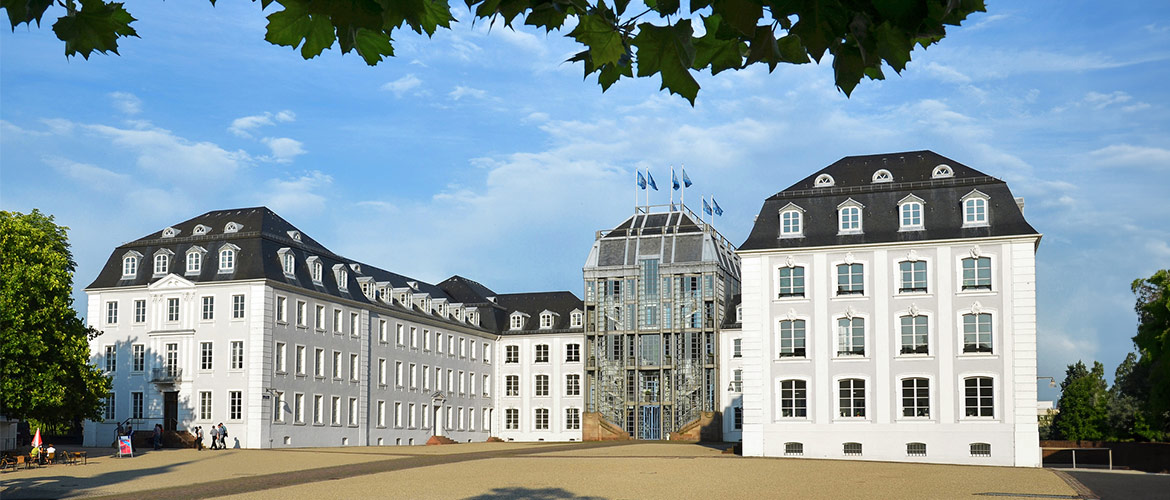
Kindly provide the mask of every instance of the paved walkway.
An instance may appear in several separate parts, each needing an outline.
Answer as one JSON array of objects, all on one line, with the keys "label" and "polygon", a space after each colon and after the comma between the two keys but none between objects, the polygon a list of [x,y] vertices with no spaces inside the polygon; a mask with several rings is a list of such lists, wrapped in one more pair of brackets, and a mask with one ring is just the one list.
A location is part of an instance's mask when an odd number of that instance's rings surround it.
[{"label": "paved walkway", "polygon": [[1155,474],[1136,471],[1073,469],[1063,469],[1062,472],[1071,476],[1098,495],[1101,500],[1153,500],[1170,498],[1170,474]]},{"label": "paved walkway", "polygon": [[108,449],[94,450],[87,466],[57,466],[0,474],[0,496],[5,500],[84,497],[133,498],[327,498],[346,497],[444,499],[563,499],[586,500],[615,499],[760,498],[897,498],[901,499],[1004,498],[1083,498],[1053,471],[1042,469],[738,457],[721,454],[717,448],[691,444],[637,442],[633,443],[480,443],[433,447],[378,447],[275,450],[230,450],[222,451],[164,450],[122,459],[110,457]]}]

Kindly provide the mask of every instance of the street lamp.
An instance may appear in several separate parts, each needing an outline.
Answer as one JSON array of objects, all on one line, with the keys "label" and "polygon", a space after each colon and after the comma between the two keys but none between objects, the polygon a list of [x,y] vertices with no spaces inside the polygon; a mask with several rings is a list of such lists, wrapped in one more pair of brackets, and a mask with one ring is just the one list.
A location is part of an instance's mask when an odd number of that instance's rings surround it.
[{"label": "street lamp", "polygon": [[1045,379],[1049,380],[1049,387],[1056,387],[1057,385],[1054,378],[1053,377],[1045,376],[1038,376],[1036,377],[1038,382],[1041,380]]}]

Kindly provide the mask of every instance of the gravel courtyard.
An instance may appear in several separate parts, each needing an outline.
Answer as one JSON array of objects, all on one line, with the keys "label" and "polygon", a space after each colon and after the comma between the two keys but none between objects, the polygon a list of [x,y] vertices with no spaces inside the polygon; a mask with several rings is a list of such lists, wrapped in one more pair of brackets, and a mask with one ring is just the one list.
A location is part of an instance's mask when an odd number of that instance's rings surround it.
[{"label": "gravel courtyard", "polygon": [[479,443],[432,447],[358,447],[296,450],[148,451],[134,458],[111,458],[109,449],[91,449],[88,466],[59,465],[0,474],[0,498],[7,500],[42,498],[114,497],[129,498],[400,498],[423,499],[691,499],[709,498],[942,499],[969,498],[1079,498],[1078,493],[1053,471],[1042,469],[738,457],[704,445],[638,442],[634,443]]}]

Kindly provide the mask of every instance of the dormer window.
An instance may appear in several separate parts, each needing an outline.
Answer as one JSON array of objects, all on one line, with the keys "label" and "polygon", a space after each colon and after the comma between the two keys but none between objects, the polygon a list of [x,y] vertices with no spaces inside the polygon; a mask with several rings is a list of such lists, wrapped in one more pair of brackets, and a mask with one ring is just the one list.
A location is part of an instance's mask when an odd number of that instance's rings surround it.
[{"label": "dormer window", "polygon": [[142,255],[141,253],[134,251],[128,251],[123,258],[123,278],[132,278],[136,277],[139,260],[141,259]]},{"label": "dormer window", "polygon": [[344,264],[335,264],[333,268],[338,289],[341,291],[348,291],[348,272]]},{"label": "dormer window", "polygon": [[738,323],[742,323],[742,304],[736,306],[735,313],[735,322]]},{"label": "dormer window", "polygon": [[849,199],[838,206],[839,220],[839,234],[854,233],[862,233],[862,210],[863,206],[859,203],[851,199]]},{"label": "dormer window", "polygon": [[295,271],[295,256],[292,252],[291,248],[285,247],[278,250],[277,252],[280,258],[283,272],[287,276],[293,276]]},{"label": "dormer window", "polygon": [[236,255],[240,248],[230,243],[224,245],[219,252],[219,273],[229,273],[235,271]]},{"label": "dormer window", "polygon": [[168,274],[169,270],[170,258],[173,252],[167,249],[161,249],[155,253],[154,260],[154,274],[155,276]]},{"label": "dormer window", "polygon": [[180,230],[173,227],[168,227],[162,231],[162,238],[172,238],[179,234]]},{"label": "dormer window", "polygon": [[524,314],[519,312],[514,312],[510,317],[510,329],[515,330],[519,330],[523,329],[524,319]]},{"label": "dormer window", "polygon": [[322,279],[323,265],[319,257],[315,256],[311,256],[306,259],[306,261],[309,265],[311,274],[311,278],[314,283],[320,284]]},{"label": "dormer window", "polygon": [[919,230],[923,229],[923,222],[924,200],[912,194],[905,197],[898,203],[899,209],[899,224],[900,230]]},{"label": "dormer window", "polygon": [[478,313],[476,309],[468,309],[465,311],[466,321],[470,324],[475,326],[479,326],[479,322]]},{"label": "dormer window", "polygon": [[235,233],[239,231],[243,227],[241,224],[234,222],[230,222],[225,225],[224,233]]},{"label": "dormer window", "polygon": [[986,226],[988,223],[988,205],[989,197],[976,189],[961,198],[963,210],[963,227],[978,226]]},{"label": "dormer window", "polygon": [[208,226],[201,224],[199,224],[194,227],[193,231],[193,235],[204,235],[210,232],[211,228]]},{"label": "dormer window", "polygon": [[193,246],[186,252],[186,274],[191,275],[201,273],[201,264],[206,251],[206,250],[198,246]]},{"label": "dormer window", "polygon": [[872,183],[883,183],[892,182],[893,180],[891,173],[887,170],[883,169],[879,169],[873,174],[872,179]]},{"label": "dormer window", "polygon": [[359,283],[363,295],[367,297],[368,299],[373,300],[375,296],[375,284],[372,278],[364,277],[359,279]]},{"label": "dormer window", "polygon": [[802,236],[803,226],[803,216],[804,210],[795,204],[790,203],[780,210],[780,237],[798,237]]},{"label": "dormer window", "polygon": [[830,187],[835,185],[835,180],[828,174],[822,174],[815,178],[814,187]]},{"label": "dormer window", "polygon": [[578,310],[574,310],[570,315],[570,326],[573,328],[579,328],[583,326],[583,316],[582,312]]},{"label": "dormer window", "polygon": [[540,313],[540,329],[551,329],[554,324],[554,316],[557,314],[547,310]]},{"label": "dormer window", "polygon": [[953,177],[954,174],[952,168],[945,164],[941,164],[936,166],[932,173],[932,179],[949,178]]},{"label": "dormer window", "polygon": [[295,230],[291,230],[286,233],[295,241],[298,242],[302,241],[301,240],[301,233]]},{"label": "dormer window", "polygon": [[357,263],[351,263],[350,266],[352,270],[356,273],[361,274],[361,265]]}]

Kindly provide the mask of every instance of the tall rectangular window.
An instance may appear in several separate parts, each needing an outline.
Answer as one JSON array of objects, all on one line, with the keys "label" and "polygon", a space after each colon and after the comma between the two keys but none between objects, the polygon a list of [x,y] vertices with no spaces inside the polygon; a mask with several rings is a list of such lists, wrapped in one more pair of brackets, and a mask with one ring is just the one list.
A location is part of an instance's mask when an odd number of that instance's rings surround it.
[{"label": "tall rectangular window", "polygon": [[134,323],[144,323],[146,320],[146,300],[134,300]]},{"label": "tall rectangular window", "polygon": [[839,382],[839,415],[842,417],[865,417],[865,381],[861,379],[844,379]]},{"label": "tall rectangular window", "polygon": [[993,379],[989,377],[972,377],[964,380],[965,392],[964,406],[965,408],[965,416],[970,417],[994,417],[994,404]]},{"label": "tall rectangular window", "polygon": [[307,303],[303,301],[298,300],[296,304],[296,325],[302,327],[307,327]]},{"label": "tall rectangular window", "polygon": [[899,263],[900,279],[900,285],[899,292],[927,292],[927,269],[925,261],[904,261]]},{"label": "tall rectangular window", "polygon": [[418,349],[418,331],[417,327],[411,326],[410,329],[410,347],[414,349]]},{"label": "tall rectangular window", "polygon": [[200,342],[200,370],[213,370],[213,342]]},{"label": "tall rectangular window", "polygon": [[354,426],[358,425],[359,418],[358,399],[351,397],[349,400],[349,425]]},{"label": "tall rectangular window", "polygon": [[284,417],[285,400],[284,392],[279,391],[275,391],[273,399],[274,408],[273,409],[273,421],[280,423],[284,422],[285,416]]},{"label": "tall rectangular window", "polygon": [[778,297],[782,298],[789,297],[803,297],[805,284],[804,272],[804,268],[799,265],[794,267],[784,267],[779,269],[778,290]]},{"label": "tall rectangular window", "polygon": [[928,326],[927,316],[904,316],[900,317],[901,333],[901,341],[900,354],[929,354],[928,337]]},{"label": "tall rectangular window", "polygon": [[167,322],[175,322],[179,321],[179,298],[167,298]]},{"label": "tall rectangular window", "polygon": [[807,398],[806,381],[802,380],[783,380],[781,383],[780,399],[781,407],[781,417],[794,418],[807,418]]},{"label": "tall rectangular window", "polygon": [[402,402],[394,402],[394,427],[402,427],[403,416],[402,413]]},{"label": "tall rectangular window", "polygon": [[534,362],[539,363],[545,363],[549,362],[549,345],[545,344],[539,344],[535,346],[535,357]]},{"label": "tall rectangular window", "polygon": [[490,374],[483,374],[482,393],[482,397],[486,398],[490,397]]},{"label": "tall rectangular window", "polygon": [[519,363],[519,346],[513,345],[506,345],[505,348],[505,363],[508,364]]},{"label": "tall rectangular window", "polygon": [[214,320],[214,296],[206,296],[202,297],[201,310],[201,320]]},{"label": "tall rectangular window", "polygon": [[910,378],[902,380],[902,417],[930,417],[930,409],[929,379],[923,378]]},{"label": "tall rectangular window", "polygon": [[404,369],[402,361],[395,361],[395,384],[397,388],[402,388],[404,384]]},{"label": "tall rectangular window", "polygon": [[565,428],[568,430],[579,430],[581,425],[580,408],[566,408],[565,421]]},{"label": "tall rectangular window", "polygon": [[992,329],[991,314],[982,313],[980,314],[969,314],[963,315],[963,321],[964,343],[963,352],[968,353],[992,353]]},{"label": "tall rectangular window", "polygon": [[838,282],[837,295],[855,295],[864,293],[863,274],[863,265],[856,263],[854,264],[843,264],[837,265],[837,274]]},{"label": "tall rectangular window", "polygon": [[295,360],[295,373],[298,375],[305,375],[306,353],[306,347],[302,345],[297,345],[295,349],[296,349]]},{"label": "tall rectangular window", "polygon": [[294,414],[294,421],[299,424],[304,423],[304,394],[298,393],[294,395],[294,406],[293,410]]},{"label": "tall rectangular window", "polygon": [[359,336],[360,332],[359,314],[355,312],[351,312],[350,317],[350,334],[353,336]]},{"label": "tall rectangular window", "polygon": [[359,355],[355,353],[350,355],[350,366],[349,364],[350,380],[353,381],[359,381]]},{"label": "tall rectangular window", "polygon": [[736,338],[732,340],[732,358],[742,358],[742,338]]},{"label": "tall rectangular window", "polygon": [[276,372],[280,373],[285,371],[285,358],[286,344],[282,342],[276,342],[275,345],[274,354],[275,360],[274,365]]},{"label": "tall rectangular window", "polygon": [[316,348],[315,351],[314,368],[314,372],[315,376],[321,378],[325,376],[325,350],[321,348]]},{"label": "tall rectangular window", "polygon": [[314,395],[313,404],[313,420],[314,424],[320,425],[324,424],[324,395]]},{"label": "tall rectangular window", "polygon": [[515,375],[506,375],[506,387],[505,396],[520,396],[519,381],[519,376]]},{"label": "tall rectangular window", "polygon": [[386,423],[386,412],[385,401],[378,400],[377,403],[377,423],[378,427],[385,427]]},{"label": "tall rectangular window", "polygon": [[387,382],[387,364],[386,359],[382,358],[378,358],[378,377],[379,385],[385,386]]},{"label": "tall rectangular window", "polygon": [[276,297],[276,309],[275,313],[277,322],[287,322],[287,299],[284,297]]},{"label": "tall rectangular window", "polygon": [[322,305],[315,305],[315,328],[318,330],[323,330],[326,328],[325,307]]},{"label": "tall rectangular window", "polygon": [[505,410],[505,429],[510,430],[515,430],[519,429],[519,410],[515,408],[509,408]]},{"label": "tall rectangular window", "polygon": [[568,396],[579,396],[581,388],[580,385],[580,374],[566,374],[565,395]]},{"label": "tall rectangular window", "polygon": [[211,391],[201,391],[199,398],[199,418],[206,421],[212,419],[212,407],[213,397]]},{"label": "tall rectangular window", "polygon": [[116,420],[116,397],[114,392],[110,392],[106,395],[104,409],[104,420]]},{"label": "tall rectangular window", "polygon": [[116,371],[117,363],[117,353],[116,346],[112,345],[105,346],[105,372],[112,372]]},{"label": "tall rectangular window", "polygon": [[962,271],[963,275],[962,290],[991,290],[991,270],[989,257],[979,257],[977,258],[966,258],[962,260]]},{"label": "tall rectangular window", "polygon": [[403,324],[396,324],[396,345],[401,346],[405,346],[405,332],[404,328],[405,328]]},{"label": "tall rectangular window", "polygon": [[549,409],[545,408],[537,408],[535,411],[535,430],[549,430]]},{"label": "tall rectangular window", "polygon": [[142,392],[131,392],[131,418],[136,419],[143,419],[144,400],[144,396]]},{"label": "tall rectangular window", "polygon": [[410,389],[417,389],[417,377],[416,379],[417,366],[414,362],[409,364],[408,379]]},{"label": "tall rectangular window", "polygon": [[341,396],[332,396],[331,401],[331,425],[341,425],[342,419]]},{"label": "tall rectangular window", "polygon": [[136,372],[140,372],[144,371],[145,365],[145,346],[142,344],[134,344],[132,347],[132,370]]},{"label": "tall rectangular window", "polygon": [[382,318],[379,322],[379,326],[378,330],[379,334],[379,341],[383,343],[388,342],[387,321]]},{"label": "tall rectangular window", "polygon": [[540,374],[535,376],[535,396],[549,396],[549,375]]},{"label": "tall rectangular window", "polygon": [[232,319],[242,319],[245,315],[245,296],[241,294],[232,295]]},{"label": "tall rectangular window", "polygon": [[231,341],[230,346],[231,360],[230,368],[234,370],[244,369],[244,345],[243,341]]},{"label": "tall rectangular window", "polygon": [[332,368],[332,378],[339,380],[342,378],[342,353],[338,351],[333,351]]},{"label": "tall rectangular window", "polygon": [[110,301],[106,303],[107,307],[107,314],[106,323],[111,325],[118,324],[118,302],[114,301]]},{"label": "tall rectangular window", "polygon": [[733,374],[731,382],[729,385],[731,392],[743,392],[743,386],[742,369],[733,369]]},{"label": "tall rectangular window", "polygon": [[780,348],[779,357],[805,357],[806,353],[806,326],[804,320],[783,320],[779,324]]},{"label": "tall rectangular window", "polygon": [[852,318],[838,318],[838,343],[837,356],[865,356],[865,336],[864,319],[856,317]]},{"label": "tall rectangular window", "polygon": [[171,377],[177,377],[179,374],[178,347],[178,343],[169,343],[165,345],[165,356],[164,361],[167,375]]},{"label": "tall rectangular window", "polygon": [[343,312],[338,309],[333,309],[333,329],[334,333],[343,333]]}]

